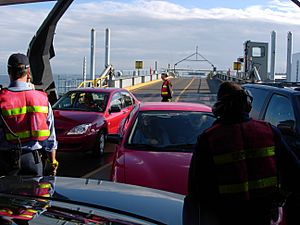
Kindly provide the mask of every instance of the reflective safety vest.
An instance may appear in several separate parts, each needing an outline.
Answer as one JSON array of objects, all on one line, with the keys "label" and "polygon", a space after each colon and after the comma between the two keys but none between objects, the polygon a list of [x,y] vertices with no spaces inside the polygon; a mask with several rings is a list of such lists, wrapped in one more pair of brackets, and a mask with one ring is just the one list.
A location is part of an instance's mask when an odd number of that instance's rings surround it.
[{"label": "reflective safety vest", "polygon": [[169,88],[169,80],[165,80],[162,85],[161,92],[161,96],[164,97],[170,97],[170,95],[169,91],[170,93]]},{"label": "reflective safety vest", "polygon": [[272,129],[268,123],[261,121],[252,120],[242,123],[225,125],[223,124],[216,124],[205,132],[209,141],[209,146],[213,153],[213,159],[216,169],[219,194],[222,199],[248,200],[260,197],[266,197],[278,190],[277,167],[275,157],[275,144]]},{"label": "reflective safety vest", "polygon": [[46,93],[39,91],[35,90],[21,91],[17,92],[11,91],[7,89],[2,89],[0,92],[0,106],[2,114],[6,122],[10,128],[18,137],[14,136],[6,127],[5,134],[7,141],[11,142],[16,143],[18,138],[22,141],[34,141],[32,140],[41,141],[45,140],[50,136],[50,131],[47,123],[48,109],[48,98]]}]

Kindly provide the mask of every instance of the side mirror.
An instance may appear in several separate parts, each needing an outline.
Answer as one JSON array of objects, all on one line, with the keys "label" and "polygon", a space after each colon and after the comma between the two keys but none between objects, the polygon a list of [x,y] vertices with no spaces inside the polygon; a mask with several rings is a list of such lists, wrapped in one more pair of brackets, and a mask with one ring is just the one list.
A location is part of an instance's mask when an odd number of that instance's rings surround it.
[{"label": "side mirror", "polygon": [[119,134],[108,134],[106,138],[106,140],[108,143],[119,144],[121,143],[122,139],[121,135]]},{"label": "side mirror", "polygon": [[278,124],[277,126],[279,130],[280,130],[282,134],[286,135],[293,136],[297,133],[296,132],[294,128],[295,121],[289,120],[285,121],[283,121]]},{"label": "side mirror", "polygon": [[116,112],[120,112],[121,110],[121,106],[119,105],[112,105],[110,108],[109,112],[112,113]]}]

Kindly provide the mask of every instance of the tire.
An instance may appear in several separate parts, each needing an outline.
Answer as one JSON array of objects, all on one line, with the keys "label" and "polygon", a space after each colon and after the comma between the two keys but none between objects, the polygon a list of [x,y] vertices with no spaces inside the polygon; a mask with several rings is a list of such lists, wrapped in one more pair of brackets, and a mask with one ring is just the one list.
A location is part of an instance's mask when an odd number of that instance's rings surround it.
[{"label": "tire", "polygon": [[106,135],[105,131],[101,130],[100,130],[98,135],[97,138],[97,143],[94,149],[94,155],[98,156],[102,156],[104,153],[106,141]]}]

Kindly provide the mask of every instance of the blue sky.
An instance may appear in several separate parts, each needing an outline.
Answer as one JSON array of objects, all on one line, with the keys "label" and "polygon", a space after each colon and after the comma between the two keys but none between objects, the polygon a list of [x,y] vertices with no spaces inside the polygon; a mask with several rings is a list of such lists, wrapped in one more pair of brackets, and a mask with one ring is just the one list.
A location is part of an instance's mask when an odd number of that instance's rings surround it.
[{"label": "blue sky", "polygon": [[[284,0],[264,0],[260,1],[232,0],[181,0],[160,1],[144,0],[119,1],[81,0],[75,0],[57,25],[54,41],[56,56],[51,61],[53,73],[82,73],[82,65],[83,57],[87,57],[87,63],[89,67],[90,45],[90,28],[95,28],[97,33],[96,42],[96,65],[97,71],[102,71],[104,62],[104,41],[106,27],[111,30],[111,62],[116,69],[133,69],[135,60],[143,60],[146,69],[150,69],[156,60],[160,68],[166,68],[168,64],[172,65],[185,57],[194,53],[197,45],[200,53],[212,62],[220,69],[226,70],[232,67],[232,63],[243,54],[243,43],[247,40],[270,42],[270,32],[275,29],[277,36],[277,49],[276,68],[277,72],[284,72],[286,59],[286,38],[288,30],[293,33],[293,52],[300,52],[300,43],[296,41],[300,39],[300,8],[290,1]],[[55,2],[48,2],[0,7],[0,30],[1,34],[0,41],[0,74],[6,73],[6,61],[11,52],[26,52],[30,41]],[[207,65],[186,65],[190,67],[203,67]]]}]

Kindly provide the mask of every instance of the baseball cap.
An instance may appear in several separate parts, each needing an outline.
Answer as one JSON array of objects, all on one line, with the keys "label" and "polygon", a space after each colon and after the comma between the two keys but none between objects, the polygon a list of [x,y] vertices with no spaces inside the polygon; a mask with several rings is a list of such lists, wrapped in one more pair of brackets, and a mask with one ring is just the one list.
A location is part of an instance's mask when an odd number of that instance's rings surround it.
[{"label": "baseball cap", "polygon": [[25,69],[29,68],[30,64],[29,65],[29,60],[27,56],[23,54],[19,53],[15,53],[11,55],[8,60],[8,67],[13,68],[21,68]]}]

